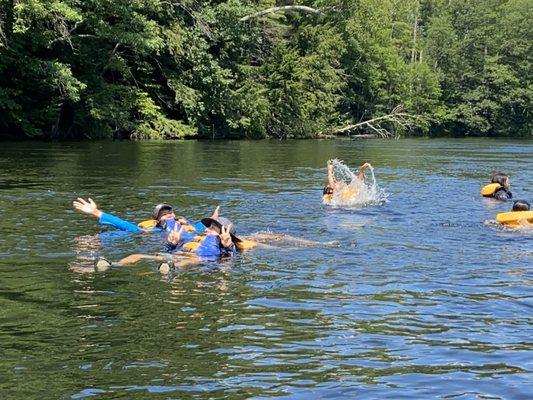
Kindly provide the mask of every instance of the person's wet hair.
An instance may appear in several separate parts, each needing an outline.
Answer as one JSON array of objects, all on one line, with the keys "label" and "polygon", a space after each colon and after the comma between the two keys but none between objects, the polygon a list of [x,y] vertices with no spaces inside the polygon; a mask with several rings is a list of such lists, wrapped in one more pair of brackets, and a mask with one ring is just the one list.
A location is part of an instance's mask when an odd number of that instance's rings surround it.
[{"label": "person's wet hair", "polygon": [[499,172],[497,173],[495,173],[492,178],[491,183],[497,183],[499,184],[506,189],[509,189],[509,175]]},{"label": "person's wet hair", "polygon": [[323,195],[326,195],[333,194],[334,190],[329,186],[325,186],[323,190]]},{"label": "person's wet hair", "polygon": [[513,203],[512,211],[530,211],[530,204],[526,201],[522,200],[518,200]]}]

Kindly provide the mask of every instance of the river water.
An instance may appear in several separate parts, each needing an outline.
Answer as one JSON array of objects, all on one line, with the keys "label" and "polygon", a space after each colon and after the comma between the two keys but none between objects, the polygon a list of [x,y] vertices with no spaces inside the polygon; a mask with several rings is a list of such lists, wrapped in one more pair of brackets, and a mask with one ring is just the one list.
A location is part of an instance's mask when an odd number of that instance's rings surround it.
[{"label": "river water", "polygon": [[[351,141],[113,143],[103,142],[58,144],[2,143],[0,162],[0,387],[1,399],[35,398],[52,399],[162,399],[265,398],[526,399],[533,393],[532,265],[533,233],[526,231],[507,231],[483,223],[511,206],[480,198],[479,189],[496,170],[510,173],[514,197],[533,201],[533,142],[480,139],[408,139]],[[178,272],[172,279],[158,274],[154,262],[144,261],[128,267],[95,273],[91,263],[99,254],[114,260],[135,252],[153,253],[162,249],[159,235],[120,235],[107,232],[94,219],[72,210],[74,198],[91,196],[103,210],[137,222],[148,218],[155,203],[169,202],[182,214],[196,221],[220,205],[222,214],[234,221],[241,236],[268,231],[316,241],[334,241],[338,244],[251,250],[231,261],[208,264]],[[363,208],[331,208],[320,203],[327,159],[338,158],[354,167],[370,160],[379,185],[389,195],[386,203]]]}]

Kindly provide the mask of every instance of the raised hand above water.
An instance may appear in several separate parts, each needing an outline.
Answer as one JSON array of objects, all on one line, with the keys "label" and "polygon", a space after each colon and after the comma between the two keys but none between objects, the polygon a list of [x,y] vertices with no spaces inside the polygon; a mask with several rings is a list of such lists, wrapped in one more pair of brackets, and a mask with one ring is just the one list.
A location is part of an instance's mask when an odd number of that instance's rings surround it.
[{"label": "raised hand above water", "polygon": [[89,215],[93,215],[94,217],[98,218],[102,215],[102,211],[99,210],[95,202],[90,198],[89,197],[87,201],[81,198],[77,198],[77,200],[73,201],[73,204],[74,208],[81,212]]},{"label": "raised hand above water", "polygon": [[226,227],[222,226],[221,231],[219,235],[220,241],[222,246],[227,248],[231,246],[232,244],[232,239],[230,234],[231,230],[232,224],[230,224]]}]

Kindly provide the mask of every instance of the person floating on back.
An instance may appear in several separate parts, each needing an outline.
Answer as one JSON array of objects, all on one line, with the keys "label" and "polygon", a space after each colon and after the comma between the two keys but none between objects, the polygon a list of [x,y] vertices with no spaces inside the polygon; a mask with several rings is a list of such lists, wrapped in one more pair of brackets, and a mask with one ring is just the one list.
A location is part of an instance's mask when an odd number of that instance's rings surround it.
[{"label": "person floating on back", "polygon": [[[165,204],[158,204],[154,209],[151,216],[153,218],[138,225],[120,218],[112,214],[103,212],[99,209],[94,201],[90,197],[87,201],[81,198],[79,198],[73,202],[74,208],[85,214],[95,216],[100,224],[111,226],[120,230],[130,232],[165,231],[169,232],[173,230],[175,226],[183,226],[185,230],[192,232],[202,232],[206,227],[199,222],[192,226],[185,218],[176,216],[171,205]],[[218,207],[212,215],[218,217]]]},{"label": "person floating on back", "polygon": [[295,249],[295,247],[277,247],[264,242],[290,243],[299,247],[303,246],[338,245],[338,242],[317,242],[293,237],[288,235],[263,232],[247,238],[237,237],[234,225],[229,219],[219,216],[219,206],[211,217],[202,219],[201,223],[204,227],[202,231],[188,232],[183,225],[175,224],[171,230],[167,232],[167,242],[165,253],[148,254],[134,253],[116,262],[112,262],[102,257],[98,257],[95,262],[95,268],[100,271],[105,270],[112,266],[119,267],[136,263],[141,260],[156,260],[161,262],[158,268],[160,273],[167,274],[174,270],[235,256],[238,253],[257,247],[272,249],[278,251]]},{"label": "person floating on back", "polygon": [[491,184],[486,185],[481,189],[481,193],[484,197],[493,198],[497,200],[503,201],[507,201],[512,199],[512,194],[510,191],[510,180],[509,175],[499,172],[494,174],[491,180]]},{"label": "person floating on back", "polygon": [[182,252],[191,253],[203,259],[217,259],[222,257],[235,255],[237,250],[241,251],[255,246],[256,242],[249,240],[244,240],[237,237],[235,228],[232,222],[228,218],[215,216],[217,217],[203,218],[201,222],[205,227],[204,231],[195,235],[188,234],[184,232],[183,227],[179,230],[176,228],[167,235],[167,248],[169,252]]},{"label": "person floating on back", "polygon": [[[333,162],[328,162],[327,167],[328,180],[326,185],[323,190],[323,204],[331,204],[335,196],[340,196],[341,201],[345,202],[351,198],[356,197],[359,193],[353,182],[347,183],[343,181],[336,181],[335,178]],[[370,163],[364,163],[359,169],[356,176],[359,181],[364,184],[365,180],[364,170],[372,167]]]},{"label": "person floating on back", "polygon": [[236,255],[237,251],[242,251],[256,246],[256,242],[248,240],[244,240],[237,237],[233,223],[229,219],[217,216],[215,217],[205,218],[200,221],[205,226],[205,230],[201,233],[193,234],[185,232],[182,226],[178,231],[177,227],[167,235],[167,251],[177,256],[181,255],[181,259],[170,259],[161,263],[158,268],[161,273],[166,274],[175,269],[198,264],[203,261],[215,261],[219,259]]}]

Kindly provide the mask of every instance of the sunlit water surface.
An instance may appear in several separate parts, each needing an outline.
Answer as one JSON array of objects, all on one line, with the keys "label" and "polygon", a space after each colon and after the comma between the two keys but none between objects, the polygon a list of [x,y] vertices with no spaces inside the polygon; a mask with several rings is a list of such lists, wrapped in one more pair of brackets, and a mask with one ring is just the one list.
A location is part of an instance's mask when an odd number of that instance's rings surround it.
[{"label": "sunlit water surface", "polygon": [[[61,144],[3,143],[0,152],[0,398],[70,399],[98,398],[159,399],[265,398],[524,399],[532,397],[532,273],[533,233],[506,231],[483,223],[511,206],[480,198],[479,189],[498,170],[510,173],[515,197],[533,201],[533,141],[411,139],[395,141],[358,141],[111,143],[104,142]],[[267,230],[316,241],[337,241],[339,245],[253,250],[229,262],[210,264],[180,272],[172,280],[158,275],[154,262],[142,262],[130,267],[94,273],[91,263],[98,254],[114,260],[135,252],[152,253],[161,250],[162,238],[156,235],[97,235],[104,231],[95,220],[72,210],[72,199],[91,196],[101,208],[136,222],[147,218],[154,204],[167,201],[192,220],[209,215],[216,205],[222,206],[222,214],[234,221],[241,236]],[[320,201],[326,178],[325,162],[336,157],[355,167],[370,160],[378,183],[388,196],[386,203],[364,208],[327,207]]]}]

